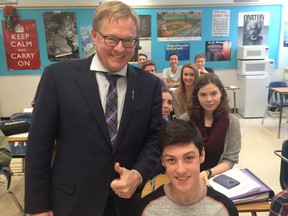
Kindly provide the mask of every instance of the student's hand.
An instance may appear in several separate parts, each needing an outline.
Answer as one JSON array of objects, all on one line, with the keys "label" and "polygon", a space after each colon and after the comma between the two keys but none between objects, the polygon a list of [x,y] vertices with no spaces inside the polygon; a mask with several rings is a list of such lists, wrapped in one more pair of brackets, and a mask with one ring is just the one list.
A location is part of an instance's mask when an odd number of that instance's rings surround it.
[{"label": "student's hand", "polygon": [[52,210],[50,210],[50,211],[42,213],[36,214],[30,214],[30,216],[54,216],[54,214]]},{"label": "student's hand", "polygon": [[115,162],[114,168],[117,173],[119,173],[120,177],[118,179],[114,179],[111,183],[111,187],[115,193],[116,194],[120,197],[129,199],[133,194],[141,183],[141,178],[139,174],[137,172],[129,170],[123,167],[122,168],[118,162],[116,164]]},{"label": "student's hand", "polygon": [[209,186],[209,180],[207,174],[207,172],[206,171],[202,171],[200,174],[200,181],[206,185]]}]

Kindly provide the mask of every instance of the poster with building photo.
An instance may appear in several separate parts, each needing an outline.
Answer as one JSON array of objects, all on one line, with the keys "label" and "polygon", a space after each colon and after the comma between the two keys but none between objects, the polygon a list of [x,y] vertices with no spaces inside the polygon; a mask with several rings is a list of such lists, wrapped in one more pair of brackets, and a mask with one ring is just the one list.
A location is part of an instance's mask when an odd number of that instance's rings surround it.
[{"label": "poster with building photo", "polygon": [[157,34],[158,41],[173,41],[194,40],[202,40],[202,32],[201,28],[202,18],[202,10],[166,10],[164,11],[157,11]]},{"label": "poster with building photo", "polygon": [[76,24],[76,18],[75,13],[71,12],[46,12],[48,13],[43,13],[45,30],[46,42],[47,49],[48,55],[49,60],[54,61],[60,61],[74,59],[79,59],[78,40]]},{"label": "poster with building photo", "polygon": [[227,41],[206,41],[206,49],[205,53],[206,57],[206,61],[229,61],[231,57],[231,46],[232,42],[229,40],[225,40]]},{"label": "poster with building photo", "polygon": [[267,45],[268,43],[268,33],[270,18],[270,12],[266,12],[262,11],[264,12],[252,12],[246,13],[242,12],[238,14],[238,46],[255,45]]},{"label": "poster with building photo", "polygon": [[131,58],[131,62],[137,62],[138,53],[142,53],[146,55],[148,59],[151,59],[151,19],[151,15],[139,15],[140,17],[140,25],[139,40],[136,46],[134,55],[132,59]]}]

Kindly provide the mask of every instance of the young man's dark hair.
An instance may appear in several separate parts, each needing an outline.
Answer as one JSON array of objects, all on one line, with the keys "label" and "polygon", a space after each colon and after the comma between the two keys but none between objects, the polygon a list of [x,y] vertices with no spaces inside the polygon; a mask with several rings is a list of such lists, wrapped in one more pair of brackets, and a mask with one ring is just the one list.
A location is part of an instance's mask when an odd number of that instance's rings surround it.
[{"label": "young man's dark hair", "polygon": [[141,66],[142,67],[140,68],[145,70],[145,66],[146,67],[151,65],[155,67],[155,70],[157,70],[156,65],[152,60],[148,60],[144,62],[143,62]]},{"label": "young man's dark hair", "polygon": [[190,121],[185,121],[180,119],[176,119],[165,125],[159,130],[158,139],[158,143],[161,153],[162,153],[165,147],[177,144],[178,145],[183,145],[191,143],[194,143],[197,148],[200,154],[203,149],[203,145],[202,138],[200,133],[193,123]]},{"label": "young man's dark hair", "polygon": [[176,53],[170,53],[168,57],[168,60],[170,60],[170,57],[174,55],[176,55],[178,58],[178,62],[180,60],[179,57],[180,56]]}]

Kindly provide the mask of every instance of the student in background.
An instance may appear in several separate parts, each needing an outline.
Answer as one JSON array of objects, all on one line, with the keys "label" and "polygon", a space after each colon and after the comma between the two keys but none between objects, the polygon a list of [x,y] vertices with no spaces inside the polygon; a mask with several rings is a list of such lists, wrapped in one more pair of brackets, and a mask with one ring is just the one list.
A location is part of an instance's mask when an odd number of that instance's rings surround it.
[{"label": "student in background", "polygon": [[170,90],[168,89],[170,88],[165,87],[163,88],[162,89],[162,113],[163,119],[165,119],[167,121],[171,120],[171,119],[170,115],[173,110],[172,103],[173,103],[172,100],[172,94]]},{"label": "student in background", "polygon": [[190,100],[192,93],[194,85],[199,76],[198,70],[196,65],[192,63],[188,63],[184,65],[183,66],[181,70],[180,87],[179,87],[175,90],[172,92],[173,98],[173,106],[175,117],[177,118],[181,115],[187,112],[188,105],[188,101]]},{"label": "student in background", "polygon": [[[196,82],[192,93],[192,97],[188,107],[189,120],[196,124],[197,128],[199,129],[204,143],[205,153],[205,162],[201,164],[201,171],[200,175],[202,180],[207,184],[209,184],[208,179],[213,176],[224,172],[232,168],[239,160],[239,154],[241,146],[241,136],[239,120],[235,115],[229,113],[229,110],[227,94],[222,83],[217,75],[212,73],[202,74]],[[185,116],[181,117],[185,119]]]},{"label": "student in background", "polygon": [[[154,75],[157,76],[156,74],[157,72],[156,64],[151,60],[146,60],[148,61],[143,62],[141,66],[142,69],[148,72],[149,72]],[[167,87],[165,81],[160,78],[159,77],[161,84],[162,88],[165,87]]]},{"label": "student in background", "polygon": [[270,211],[269,216],[287,216],[288,214],[288,189],[284,189],[286,190],[283,190],[277,194],[272,198]]},{"label": "student in background", "polygon": [[212,68],[206,67],[205,66],[206,60],[206,56],[202,54],[196,54],[194,60],[199,72],[199,76],[200,76],[205,73],[214,73],[214,70]]},{"label": "student in background", "polygon": [[143,53],[139,53],[137,59],[137,61],[140,69],[142,66],[143,62],[147,61],[147,55]]},{"label": "student in background", "polygon": [[229,198],[212,188],[205,185],[200,179],[200,166],[205,160],[205,153],[202,140],[201,135],[195,126],[192,122],[176,119],[171,121],[160,129],[158,137],[158,144],[160,148],[162,163],[165,169],[170,182],[160,186],[154,191],[144,197],[135,208],[134,216],[151,216],[158,215],[173,216],[177,215],[188,216],[192,215],[219,216],[238,216],[238,212],[234,204]]},{"label": "student in background", "polygon": [[1,130],[0,131],[0,199],[6,193],[8,186],[8,176],[11,175],[10,163],[12,158],[12,153],[8,142],[5,136]]},{"label": "student in background", "polygon": [[169,56],[169,60],[170,68],[167,68],[163,69],[163,79],[168,87],[171,88],[175,88],[180,86],[180,82],[181,68],[183,67],[179,66],[178,65],[179,61],[179,57],[178,54],[174,53],[171,53]]}]

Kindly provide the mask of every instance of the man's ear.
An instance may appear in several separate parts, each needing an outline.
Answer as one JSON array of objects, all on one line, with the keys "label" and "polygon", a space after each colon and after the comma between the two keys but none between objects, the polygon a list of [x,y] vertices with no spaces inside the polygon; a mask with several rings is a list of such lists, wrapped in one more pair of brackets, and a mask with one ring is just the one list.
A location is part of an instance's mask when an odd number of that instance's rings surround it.
[{"label": "man's ear", "polygon": [[202,150],[199,158],[200,158],[200,164],[202,164],[205,160],[205,151],[204,146]]}]

